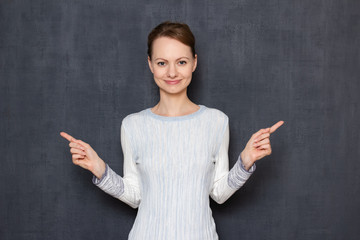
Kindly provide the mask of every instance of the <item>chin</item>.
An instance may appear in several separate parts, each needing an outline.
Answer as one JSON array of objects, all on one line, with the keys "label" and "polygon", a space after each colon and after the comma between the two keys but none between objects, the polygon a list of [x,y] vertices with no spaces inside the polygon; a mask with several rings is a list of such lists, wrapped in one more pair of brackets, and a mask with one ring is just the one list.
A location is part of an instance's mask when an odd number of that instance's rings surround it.
[{"label": "chin", "polygon": [[178,95],[183,93],[186,92],[186,89],[185,89],[178,91],[164,90],[162,91],[165,93],[171,95]]},{"label": "chin", "polygon": [[177,95],[185,93],[185,95],[187,91],[187,87],[179,89],[175,89],[161,88],[160,87],[160,92],[162,92],[166,94],[173,95]]}]

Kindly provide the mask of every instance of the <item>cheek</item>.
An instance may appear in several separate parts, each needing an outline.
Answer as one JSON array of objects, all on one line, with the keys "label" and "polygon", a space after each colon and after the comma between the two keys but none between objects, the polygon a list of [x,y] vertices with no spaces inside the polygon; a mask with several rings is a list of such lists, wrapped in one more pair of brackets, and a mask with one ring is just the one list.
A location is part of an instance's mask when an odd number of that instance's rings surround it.
[{"label": "cheek", "polygon": [[184,69],[183,73],[182,71],[183,76],[188,78],[191,77],[193,72],[192,71],[192,67],[187,67],[189,68]]},{"label": "cheek", "polygon": [[155,66],[153,73],[154,77],[157,78],[163,77],[166,72],[167,71],[163,68],[156,68]]}]

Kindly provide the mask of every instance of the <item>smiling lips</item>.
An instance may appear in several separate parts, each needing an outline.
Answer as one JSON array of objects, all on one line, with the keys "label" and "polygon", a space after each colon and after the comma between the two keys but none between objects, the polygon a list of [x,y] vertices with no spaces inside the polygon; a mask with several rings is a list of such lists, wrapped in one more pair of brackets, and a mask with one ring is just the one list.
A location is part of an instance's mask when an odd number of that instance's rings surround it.
[{"label": "smiling lips", "polygon": [[177,84],[182,80],[163,80],[168,84],[173,85]]}]

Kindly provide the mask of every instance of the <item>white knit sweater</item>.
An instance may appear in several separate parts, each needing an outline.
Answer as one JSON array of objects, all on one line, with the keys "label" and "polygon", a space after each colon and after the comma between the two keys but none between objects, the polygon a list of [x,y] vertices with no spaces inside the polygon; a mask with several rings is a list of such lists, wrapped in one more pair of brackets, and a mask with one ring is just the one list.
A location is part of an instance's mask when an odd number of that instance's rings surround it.
[{"label": "white knit sweater", "polygon": [[121,127],[121,141],[124,158],[124,176],[117,175],[107,164],[105,174],[99,180],[93,175],[93,182],[104,191],[134,208],[138,208],[138,213],[129,236],[129,240],[211,240],[218,239],[214,222],[209,204],[209,194],[217,203],[224,203],[236,190],[240,188],[251,175],[256,168],[254,164],[249,171],[244,170],[240,156],[233,168],[229,171],[228,149],[229,141],[229,128],[228,117],[221,111],[201,105],[200,109],[192,114],[176,117],[166,117],[155,114],[148,108],[137,113],[131,114],[123,119]]}]

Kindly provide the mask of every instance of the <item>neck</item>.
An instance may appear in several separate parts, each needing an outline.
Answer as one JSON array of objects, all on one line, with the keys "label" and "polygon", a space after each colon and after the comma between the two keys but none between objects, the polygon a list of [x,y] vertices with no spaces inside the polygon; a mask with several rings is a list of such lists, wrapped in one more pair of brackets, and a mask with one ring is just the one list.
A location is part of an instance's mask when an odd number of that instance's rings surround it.
[{"label": "neck", "polygon": [[200,107],[194,103],[188,98],[186,90],[181,93],[175,94],[169,94],[160,90],[160,100],[157,105],[156,105],[152,108],[152,112],[153,112],[159,115],[172,117],[177,116],[181,116],[190,114],[197,111]]}]

